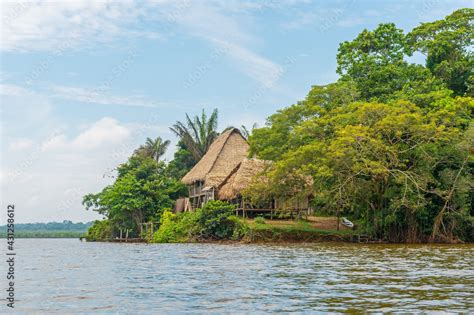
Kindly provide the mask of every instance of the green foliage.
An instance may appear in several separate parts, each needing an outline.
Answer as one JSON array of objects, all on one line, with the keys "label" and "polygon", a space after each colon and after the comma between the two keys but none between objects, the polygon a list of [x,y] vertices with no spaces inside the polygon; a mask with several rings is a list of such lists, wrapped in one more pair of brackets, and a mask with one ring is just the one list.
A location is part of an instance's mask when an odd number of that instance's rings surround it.
[{"label": "green foliage", "polygon": [[118,167],[118,175],[116,180],[113,184],[106,187],[100,192],[96,194],[89,194],[84,196],[83,203],[87,208],[95,211],[107,217],[115,230],[124,229],[131,229],[130,236],[138,236],[140,223],[159,220],[163,209],[172,207],[176,199],[180,196],[186,194],[186,187],[178,181],[168,176],[166,170],[166,166],[163,162],[158,163],[154,160],[148,157],[138,156],[135,155],[130,158],[128,162]]},{"label": "green foliage", "polygon": [[176,215],[169,211],[165,210],[161,217],[160,224],[160,228],[155,233],[153,237],[153,241],[157,243],[170,243],[179,241],[178,234],[176,221]]},{"label": "green foliage", "polygon": [[326,241],[346,241],[348,242],[352,240],[352,236],[358,233],[357,231],[349,230],[345,229],[345,230],[336,231],[319,229],[313,227],[305,222],[298,222],[298,224],[292,225],[255,224],[249,226],[243,239],[246,241],[255,242],[306,242],[319,241],[317,242]]},{"label": "green foliage", "polygon": [[232,236],[235,225],[235,222],[229,218],[234,214],[235,208],[234,206],[222,201],[212,201],[205,204],[202,208],[198,210],[197,223],[199,227],[198,232],[198,237],[208,239],[227,239]]},{"label": "green foliage", "polygon": [[[416,241],[436,238],[444,239],[466,238],[472,221],[469,212],[472,207],[472,163],[468,153],[473,144],[472,128],[474,99],[467,97],[459,97],[460,90],[450,90],[451,83],[436,72],[433,67],[409,64],[404,58],[413,46],[420,50],[426,44],[437,48],[438,43],[422,43],[424,28],[415,29],[408,39],[394,24],[382,24],[373,31],[364,30],[356,39],[341,44],[338,55],[338,71],[342,76],[338,82],[324,86],[313,86],[305,100],[279,111],[268,118],[266,127],[254,130],[250,140],[251,154],[274,162],[244,195],[256,201],[267,198],[313,196],[313,203],[319,211],[349,214],[358,222],[362,221],[366,231],[376,236],[395,241]],[[456,51],[466,52],[472,36],[472,28],[463,27],[472,14],[468,9],[447,18],[455,30],[436,26],[441,34],[448,32],[448,43],[456,42]],[[432,62],[428,55],[428,63]]]},{"label": "green foliage", "polygon": [[259,216],[255,218],[254,223],[257,224],[265,224],[265,219],[261,216]]},{"label": "green foliage", "polygon": [[246,235],[248,228],[247,224],[240,219],[233,215],[235,208],[227,203],[220,201],[212,201],[193,212],[187,212],[175,214],[165,210],[161,220],[159,229],[154,233],[153,242],[164,243],[183,242],[197,240],[238,240]]},{"label": "green foliage", "polygon": [[195,116],[192,120],[186,113],[186,121],[185,123],[178,121],[169,129],[180,138],[180,140],[184,145],[186,149],[190,152],[194,159],[194,163],[196,163],[202,158],[209,148],[212,143],[218,136],[217,128],[218,112],[216,108],[208,119],[203,109],[201,116]]},{"label": "green foliage", "polygon": [[[84,235],[88,229],[92,224],[92,222],[84,223],[80,222],[75,224],[71,221],[65,220],[62,222],[34,223],[19,223],[15,224],[15,237],[18,238],[78,238]],[[7,226],[3,224],[0,228],[0,237],[7,237]]]},{"label": "green foliage", "polygon": [[423,72],[422,67],[408,64],[403,58],[407,49],[406,38],[402,30],[397,28],[392,22],[385,24],[381,24],[373,31],[364,30],[352,41],[347,41],[340,44],[337,57],[338,65],[337,72],[342,75],[343,80],[354,82],[363,99],[370,100],[374,99],[381,100],[386,100],[388,96],[402,89],[404,85],[413,80],[419,81],[425,79],[429,75],[429,71]]},{"label": "green foliage", "polygon": [[135,152],[134,154],[144,157],[148,157],[156,161],[157,162],[159,162],[160,157],[164,155],[166,151],[169,146],[170,142],[169,140],[163,141],[161,137],[157,137],[156,139],[147,138],[146,141],[145,145],[140,146]]},{"label": "green foliage", "polygon": [[453,91],[455,95],[462,95],[468,92],[473,93],[472,86],[474,79],[472,71],[474,67],[474,61],[472,47],[474,36],[474,9],[470,8],[466,8],[457,10],[444,19],[427,23],[423,23],[411,31],[407,37],[411,52],[422,52],[426,57],[426,66],[434,75],[442,80]]},{"label": "green foliage", "polygon": [[110,221],[108,220],[101,220],[103,221],[96,220],[98,221],[94,221],[93,225],[89,228],[86,235],[86,239],[89,241],[103,241],[111,239],[112,234],[112,229],[113,229]]},{"label": "green foliage", "polygon": [[189,172],[196,163],[195,159],[186,147],[182,141],[178,141],[177,150],[174,155],[173,159],[168,165],[168,172],[169,176],[176,179],[176,180],[180,180],[185,174]]}]

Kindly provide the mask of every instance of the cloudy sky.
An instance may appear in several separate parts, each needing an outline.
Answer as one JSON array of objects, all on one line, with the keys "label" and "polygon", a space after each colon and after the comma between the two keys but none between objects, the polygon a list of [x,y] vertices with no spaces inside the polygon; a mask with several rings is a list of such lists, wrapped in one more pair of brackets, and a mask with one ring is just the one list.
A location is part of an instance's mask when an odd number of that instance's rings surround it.
[{"label": "cloudy sky", "polygon": [[[204,109],[219,108],[220,127],[263,124],[268,115],[303,98],[312,85],[329,83],[337,79],[335,58],[339,42],[353,38],[364,28],[373,29],[380,22],[395,22],[398,27],[409,30],[420,22],[438,19],[461,7],[467,7],[473,2],[432,0],[418,1],[311,1],[307,0],[218,1],[164,0],[160,1],[39,1],[1,1],[1,77],[0,81],[1,159],[0,177],[2,209],[9,203],[16,203],[16,222],[44,222],[61,220],[88,221],[99,217],[81,207],[81,196],[89,192],[97,192],[111,181],[110,175],[114,167],[123,162],[145,138],[159,136],[177,142],[168,127],[188,113],[193,115]],[[168,160],[172,155],[174,147],[167,155]],[[2,214],[0,224],[7,219]]]}]

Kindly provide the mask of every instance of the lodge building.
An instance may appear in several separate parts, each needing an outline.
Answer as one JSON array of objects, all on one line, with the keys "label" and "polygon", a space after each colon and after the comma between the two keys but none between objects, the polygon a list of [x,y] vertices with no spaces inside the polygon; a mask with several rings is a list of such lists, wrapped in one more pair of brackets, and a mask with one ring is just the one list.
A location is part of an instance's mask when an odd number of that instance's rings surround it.
[{"label": "lodge building", "polygon": [[236,211],[244,216],[249,213],[266,212],[273,213],[278,210],[311,211],[308,198],[301,200],[288,202],[285,198],[271,198],[262,205],[257,206],[253,205],[242,196],[242,191],[250,185],[255,176],[263,171],[269,162],[254,158],[248,158],[249,150],[249,144],[237,128],[231,128],[220,135],[211,145],[208,151],[196,165],[182,178],[182,182],[187,185],[189,196],[178,200],[175,206],[175,212],[192,211],[211,200],[221,200],[236,204]]}]

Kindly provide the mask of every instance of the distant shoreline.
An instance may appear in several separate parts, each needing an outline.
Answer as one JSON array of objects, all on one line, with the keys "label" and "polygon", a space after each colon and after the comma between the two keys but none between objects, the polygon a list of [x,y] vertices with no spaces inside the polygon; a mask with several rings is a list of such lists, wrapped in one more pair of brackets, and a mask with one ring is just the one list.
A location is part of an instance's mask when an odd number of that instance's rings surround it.
[{"label": "distant shoreline", "polygon": [[[35,223],[15,223],[13,229],[13,234],[16,239],[23,238],[79,238],[85,235],[88,229],[92,224],[92,222],[88,222],[84,223],[80,222],[74,223],[71,221],[65,220],[61,222]],[[7,238],[7,225],[0,225],[0,238]]]},{"label": "distant shoreline", "polygon": [[[36,235],[27,235],[20,233],[16,233],[15,235],[15,239],[28,239],[39,238],[37,239],[52,238],[61,239],[63,238],[78,239],[84,235],[84,233],[77,234],[59,235],[52,234]],[[6,239],[6,235],[2,234],[1,236],[0,234],[0,239]]]}]

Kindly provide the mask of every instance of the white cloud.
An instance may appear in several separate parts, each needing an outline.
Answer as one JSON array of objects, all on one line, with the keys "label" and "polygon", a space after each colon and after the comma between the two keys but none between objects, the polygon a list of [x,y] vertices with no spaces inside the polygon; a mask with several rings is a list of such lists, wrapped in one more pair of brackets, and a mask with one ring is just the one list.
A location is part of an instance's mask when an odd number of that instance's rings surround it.
[{"label": "white cloud", "polygon": [[[236,68],[251,78],[267,86],[272,85],[275,80],[275,73],[279,73],[279,65],[258,53],[252,46],[259,40],[243,27],[248,23],[250,14],[242,14],[237,17],[236,12],[259,10],[264,8],[281,7],[293,4],[293,0],[276,5],[272,2],[256,5],[249,2],[241,3],[234,1],[230,2],[214,1],[154,1],[144,2],[122,1],[73,1],[32,1],[24,3],[2,2],[2,35],[0,43],[0,49],[4,51],[21,51],[25,52],[42,51],[59,54],[74,49],[87,48],[97,44],[111,43],[123,37],[139,37],[152,39],[176,33],[168,29],[166,35],[144,30],[149,22],[167,25],[171,24],[191,35],[208,41],[213,46],[224,49],[227,56],[236,63]],[[121,100],[111,100],[115,103]],[[82,94],[81,90],[75,93]]]},{"label": "white cloud", "polygon": [[316,6],[312,5],[297,11],[296,16],[291,16],[291,20],[283,24],[283,28],[292,30],[297,29],[312,28],[324,32],[336,27],[352,27],[366,23],[374,19],[367,14],[373,14],[373,10],[365,12],[358,16],[354,16],[354,10],[357,4],[357,0],[349,0],[347,1],[338,1],[329,3],[322,3]]},{"label": "white cloud", "polygon": [[127,127],[120,125],[118,121],[112,118],[105,117],[94,123],[88,128],[75,137],[74,139],[70,140],[63,134],[58,135],[43,143],[41,147],[43,151],[48,151],[61,149],[77,150],[81,151],[94,149],[100,147],[114,145],[122,142],[129,138],[131,132]]},{"label": "white cloud", "polygon": [[144,107],[155,107],[165,104],[160,104],[149,99],[142,95],[132,95],[124,96],[112,95],[109,90],[103,88],[91,89],[80,87],[53,85],[45,89],[39,91],[12,84],[0,84],[0,95],[6,96],[26,98],[27,97],[47,100],[51,97],[53,97],[86,103],[106,105],[118,105]]},{"label": "white cloud", "polygon": [[33,144],[33,142],[31,139],[25,138],[19,138],[11,140],[9,145],[9,149],[13,151],[19,151],[31,148]]},{"label": "white cloud", "polygon": [[119,96],[111,95],[106,92],[99,89],[88,89],[80,87],[75,87],[54,85],[51,87],[52,95],[55,97],[82,102],[106,105],[124,105],[128,106],[151,107],[155,107],[158,105],[142,96]]},{"label": "white cloud", "polygon": [[24,2],[2,1],[2,28],[1,51],[54,51],[59,53],[65,50],[95,43],[106,43],[120,37],[129,36],[139,36],[151,38],[156,38],[159,34],[144,31],[137,25],[136,19],[143,15],[146,11],[143,5],[129,1],[91,1],[74,1],[30,1]]},{"label": "white cloud", "polygon": [[33,92],[20,86],[12,84],[0,84],[0,95],[11,96],[28,96],[34,94]]},{"label": "white cloud", "polygon": [[215,42],[225,50],[229,56],[235,59],[238,63],[240,67],[239,68],[250,77],[255,79],[266,87],[272,87],[274,84],[280,77],[282,73],[282,67],[244,47],[230,42],[222,42],[216,40]]},{"label": "white cloud", "polygon": [[[70,135],[62,134],[54,134],[48,137],[36,136],[31,147],[20,152],[13,151],[5,155],[0,171],[0,179],[1,193],[23,210],[18,215],[17,222],[26,222],[62,220],[67,219],[75,221],[86,221],[98,218],[96,213],[85,210],[81,204],[82,196],[91,192],[96,192],[111,183],[112,179],[104,175],[126,160],[137,146],[143,141],[143,136],[136,139],[132,136],[133,128],[108,116],[84,126],[78,125],[79,131]],[[7,139],[8,143],[15,143],[12,139]]]},{"label": "white cloud", "polygon": [[[272,86],[279,77],[281,71],[279,65],[254,51],[251,47],[258,40],[253,36],[245,31],[238,19],[224,10],[229,9],[225,6],[213,5],[207,3],[200,2],[196,3],[183,14],[178,14],[174,16],[174,21],[186,31],[196,37],[204,39],[235,61],[238,70],[267,87]],[[231,10],[236,9],[232,5]]]},{"label": "white cloud", "polygon": [[159,131],[170,131],[163,126],[159,127],[157,123],[149,126],[141,124],[127,124],[108,117],[104,118],[86,125],[77,125],[80,131],[71,135],[61,134],[36,139],[33,148],[18,155],[12,153],[5,156],[5,160],[0,169],[0,178],[1,194],[16,204],[21,210],[16,218],[18,222],[43,222],[63,220],[84,221],[99,219],[97,213],[85,210],[81,203],[84,194],[98,192],[114,180],[109,176],[117,166],[125,161],[139,145],[143,143],[145,136],[158,136],[167,137]]}]

